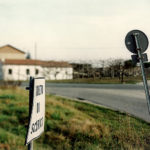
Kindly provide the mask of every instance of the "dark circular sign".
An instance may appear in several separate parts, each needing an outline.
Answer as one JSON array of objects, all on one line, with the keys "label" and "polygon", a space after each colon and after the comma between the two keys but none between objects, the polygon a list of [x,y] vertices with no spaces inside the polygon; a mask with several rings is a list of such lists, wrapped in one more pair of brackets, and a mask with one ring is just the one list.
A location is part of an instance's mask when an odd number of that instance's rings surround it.
[{"label": "dark circular sign", "polygon": [[147,36],[142,31],[138,30],[133,30],[129,32],[128,33],[126,36],[125,40],[125,44],[128,50],[133,53],[137,54],[139,52],[137,52],[135,40],[134,35],[137,34],[138,36],[139,43],[140,47],[141,53],[144,53],[148,47],[148,43],[149,44]]}]

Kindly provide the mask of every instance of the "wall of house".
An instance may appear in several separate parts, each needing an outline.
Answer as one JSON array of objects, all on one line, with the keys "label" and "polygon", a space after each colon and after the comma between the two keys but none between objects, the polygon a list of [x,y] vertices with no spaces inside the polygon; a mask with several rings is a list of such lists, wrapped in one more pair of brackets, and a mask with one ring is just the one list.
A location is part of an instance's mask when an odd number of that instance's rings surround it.
[{"label": "wall of house", "polygon": [[12,80],[16,81],[21,80],[29,80],[30,76],[37,77],[42,77],[44,76],[46,80],[57,80],[72,79],[73,77],[73,69],[71,68],[66,67],[62,68],[58,68],[52,67],[54,68],[44,67],[44,68],[40,66],[28,65],[4,65],[2,66],[3,78],[5,81]]},{"label": "wall of house", "polygon": [[0,59],[3,59],[1,60],[6,59],[13,59],[11,58],[16,59],[25,59],[25,55],[23,54],[19,54],[11,53],[13,54],[9,53],[0,53]]},{"label": "wall of house", "polygon": [[20,52],[9,46],[5,46],[1,48],[0,49],[0,59],[13,59],[11,58],[16,59],[25,59],[26,56],[25,53]]},{"label": "wall of house", "polygon": [[65,68],[56,67],[58,68],[52,67],[53,68],[44,67],[43,70],[43,76],[44,76],[46,80],[62,80],[69,79],[73,79],[73,69],[71,68],[65,67],[67,68],[63,67]]},{"label": "wall of house", "polygon": [[25,55],[12,53],[13,54],[9,53],[0,53],[0,58],[1,60],[8,59],[13,59],[11,58],[16,59],[25,59]]}]

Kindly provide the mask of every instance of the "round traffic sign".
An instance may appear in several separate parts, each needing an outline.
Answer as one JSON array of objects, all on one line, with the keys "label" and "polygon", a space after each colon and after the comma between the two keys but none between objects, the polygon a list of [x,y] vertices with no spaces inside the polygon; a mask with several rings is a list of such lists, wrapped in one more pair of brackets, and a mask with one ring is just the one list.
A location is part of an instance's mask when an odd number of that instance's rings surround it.
[{"label": "round traffic sign", "polygon": [[140,46],[141,53],[144,53],[148,47],[148,43],[149,44],[147,36],[142,31],[138,30],[133,30],[129,32],[128,33],[125,38],[125,44],[128,50],[133,53],[137,54],[138,53],[136,48],[135,37],[134,39],[134,34],[137,34],[138,36],[138,38]]}]

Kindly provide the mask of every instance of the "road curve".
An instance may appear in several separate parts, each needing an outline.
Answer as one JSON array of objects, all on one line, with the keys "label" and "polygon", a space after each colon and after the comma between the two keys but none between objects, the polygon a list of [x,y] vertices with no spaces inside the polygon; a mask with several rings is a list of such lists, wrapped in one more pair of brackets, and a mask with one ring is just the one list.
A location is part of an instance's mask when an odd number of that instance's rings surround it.
[{"label": "road curve", "polygon": [[131,114],[144,120],[150,122],[150,116],[148,112],[147,104],[144,90],[143,85],[139,84],[140,85],[134,84],[65,84],[47,83],[46,86],[46,93],[49,94],[54,94],[82,100],[86,100],[93,103],[101,105],[106,106],[112,109],[117,110]]},{"label": "road curve", "polygon": [[[85,100],[95,104],[102,105],[110,108],[115,110],[119,110],[119,111],[128,113],[144,120],[150,122],[150,116],[148,110],[147,103],[143,86],[143,84],[75,84],[55,83],[46,83],[46,93],[49,94],[54,94],[67,97],[74,99],[78,99],[83,101]],[[28,86],[28,83],[23,83],[22,87]]]}]

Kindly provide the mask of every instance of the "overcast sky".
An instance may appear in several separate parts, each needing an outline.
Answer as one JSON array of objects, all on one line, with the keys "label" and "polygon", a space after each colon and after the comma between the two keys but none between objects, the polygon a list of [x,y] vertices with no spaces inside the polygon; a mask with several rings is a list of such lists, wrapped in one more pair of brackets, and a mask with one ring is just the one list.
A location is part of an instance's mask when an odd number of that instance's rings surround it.
[{"label": "overcast sky", "polygon": [[[124,39],[126,35],[130,30],[137,29],[141,30],[146,33],[146,34],[150,40],[150,0],[0,0],[0,47],[6,44],[10,44],[26,52],[30,52],[34,59],[34,52],[35,42],[37,46],[37,58],[40,59],[58,60],[95,59],[118,58],[123,58],[127,59],[130,58],[131,54],[126,48],[124,43]],[[147,52],[150,60],[150,53],[148,48]]]}]

